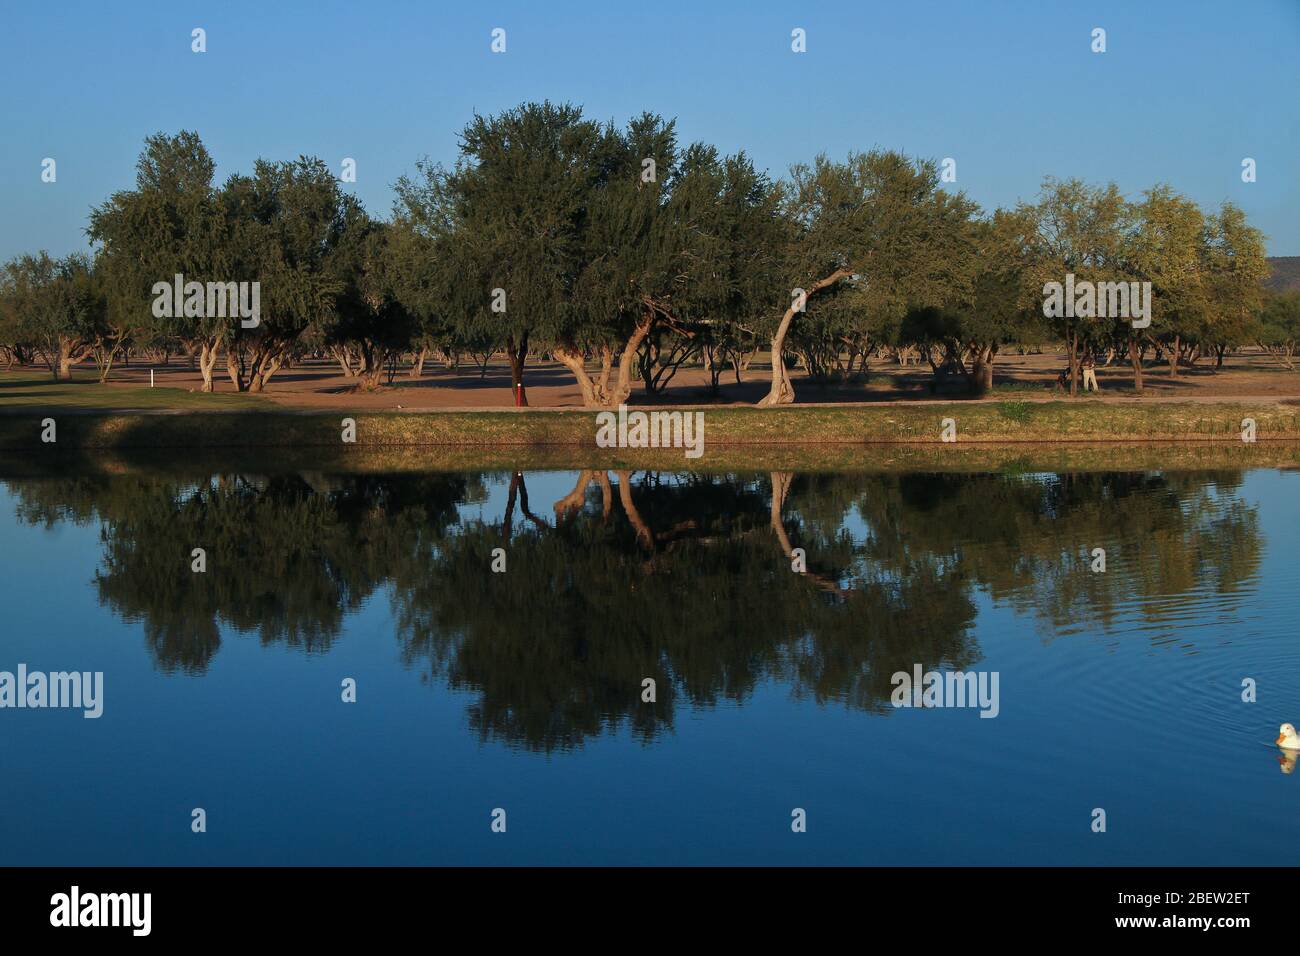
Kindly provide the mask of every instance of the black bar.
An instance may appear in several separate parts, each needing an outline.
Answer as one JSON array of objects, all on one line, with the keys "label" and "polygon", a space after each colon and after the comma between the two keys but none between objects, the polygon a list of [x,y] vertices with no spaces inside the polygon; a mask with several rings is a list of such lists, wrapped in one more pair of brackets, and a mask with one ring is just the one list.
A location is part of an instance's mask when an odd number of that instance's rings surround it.
[{"label": "black bar", "polygon": [[[7,942],[36,936],[55,941],[74,932],[79,942],[137,939],[131,927],[51,926],[55,897],[77,887],[83,908],[87,894],[149,893],[149,939],[203,944],[283,940],[300,944],[374,941],[424,932],[431,943],[449,943],[463,933],[486,946],[508,940],[667,941],[666,932],[700,926],[699,936],[761,944],[785,937],[812,939],[846,934],[867,941],[934,934],[976,942],[1069,940],[1098,937],[1183,941],[1194,935],[1229,944],[1251,930],[1287,931],[1293,924],[1294,878],[1292,869],[1187,869],[919,868],[889,869],[634,869],[212,868],[12,869],[0,871],[0,917]],[[1188,926],[1192,920],[1246,920],[1245,925]],[[1155,925],[1119,925],[1124,919],[1153,920]]]}]

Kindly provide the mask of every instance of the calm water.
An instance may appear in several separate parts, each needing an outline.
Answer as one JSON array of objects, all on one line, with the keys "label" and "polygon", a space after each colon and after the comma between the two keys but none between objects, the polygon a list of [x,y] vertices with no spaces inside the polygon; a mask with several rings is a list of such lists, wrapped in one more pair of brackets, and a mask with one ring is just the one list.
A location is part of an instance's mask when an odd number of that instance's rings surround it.
[{"label": "calm water", "polygon": [[[104,716],[89,721],[73,710],[0,709],[0,864],[435,864],[440,863],[1293,864],[1300,860],[1300,781],[1272,742],[1282,721],[1300,722],[1300,473],[1255,471],[1202,473],[891,475],[526,472],[355,477],[322,474],[65,477],[0,483],[0,670],[103,671]],[[893,708],[891,676],[914,667],[998,673],[1000,714],[984,720],[974,708]],[[207,811],[207,833],[191,833],[192,808]],[[206,548],[207,572],[191,572],[192,548]],[[792,809],[807,811],[807,833],[791,832]],[[508,832],[493,834],[490,813],[505,808]],[[1091,832],[1093,808],[1106,810],[1106,833]],[[1242,679],[1256,681],[1258,702],[1242,702]],[[357,702],[340,700],[344,678],[357,681]],[[1093,548],[1106,549],[1106,572],[1092,572]],[[645,677],[657,681],[657,701],[641,701]],[[807,573],[791,571],[793,548],[806,554]],[[495,548],[505,549],[506,573],[491,572]]]}]

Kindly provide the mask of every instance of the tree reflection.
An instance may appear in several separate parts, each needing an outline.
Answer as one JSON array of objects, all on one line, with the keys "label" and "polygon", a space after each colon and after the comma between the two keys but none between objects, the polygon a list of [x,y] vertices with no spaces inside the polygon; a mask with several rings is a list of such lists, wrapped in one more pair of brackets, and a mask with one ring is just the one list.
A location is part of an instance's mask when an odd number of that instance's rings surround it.
[{"label": "tree reflection", "polygon": [[[681,708],[743,703],[769,681],[821,702],[886,713],[894,671],[975,666],[981,657],[972,633],[977,588],[1057,629],[1086,620],[1107,627],[1121,613],[1140,613],[1157,622],[1174,611],[1160,598],[1205,592],[1233,596],[1256,575],[1262,553],[1257,514],[1234,495],[1241,474],[887,475],[729,476],[588,470],[576,474],[573,489],[546,507],[530,502],[527,475],[276,476],[224,475],[187,482],[119,475],[11,483],[21,519],[32,523],[99,522],[104,556],[94,582],[103,605],[140,624],[159,668],[201,673],[230,630],[314,652],[342,634],[348,616],[377,595],[387,597],[404,660],[443,685],[473,694],[469,723],[480,736],[543,751],[580,746],[585,739],[624,728],[646,742],[671,729]],[[1091,572],[1092,549],[1107,549],[1107,573]],[[206,550],[207,573],[190,570],[195,547]],[[657,700],[641,701],[643,679],[655,679]],[[495,548],[506,554],[506,573],[491,571]]]}]

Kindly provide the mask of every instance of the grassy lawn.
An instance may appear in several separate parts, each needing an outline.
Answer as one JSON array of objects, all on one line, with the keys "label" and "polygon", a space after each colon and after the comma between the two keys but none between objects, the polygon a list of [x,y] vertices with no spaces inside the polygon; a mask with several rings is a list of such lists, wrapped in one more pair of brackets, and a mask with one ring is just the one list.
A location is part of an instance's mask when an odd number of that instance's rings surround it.
[{"label": "grassy lawn", "polygon": [[[940,444],[944,419],[954,420],[956,443],[1177,442],[1209,440],[1241,444],[1242,420],[1255,420],[1257,440],[1300,440],[1300,405],[1225,403],[1108,404],[1092,401],[1036,403],[1008,400],[998,402],[850,407],[797,406],[774,409],[722,408],[703,411],[706,443],[709,448],[820,445],[862,446],[873,443]],[[261,447],[328,447],[471,446],[595,448],[596,420],[592,411],[370,413],[285,411],[267,403],[243,413],[158,415],[119,413],[59,415],[44,402],[0,415],[0,448],[40,447],[40,419],[49,414],[57,420],[60,448],[156,447],[170,449]],[[342,445],[342,419],[355,421],[356,444]],[[72,385],[69,392],[96,390],[94,385]]]},{"label": "grassy lawn", "polygon": [[72,381],[56,382],[49,373],[25,373],[0,375],[0,409],[37,406],[43,410],[55,411],[73,409],[89,410],[222,409],[254,409],[270,407],[270,403],[261,397],[234,393],[204,394],[176,388],[107,386],[99,384],[92,372],[74,369]]},{"label": "grassy lawn", "polygon": [[702,458],[687,461],[680,449],[623,450],[565,445],[423,445],[235,446],[180,449],[129,445],[107,448],[69,446],[61,430],[59,446],[44,445],[23,454],[9,453],[0,445],[0,478],[108,474],[168,474],[185,480],[221,473],[271,474],[310,471],[338,474],[384,474],[462,471],[569,470],[574,469],[686,471],[708,473],[749,473],[765,471],[886,473],[927,472],[1000,472],[1008,474],[1072,471],[1240,470],[1250,468],[1300,468],[1300,442],[1167,442],[1156,444],[1041,443],[1032,445],[991,443],[858,445],[708,445]]}]

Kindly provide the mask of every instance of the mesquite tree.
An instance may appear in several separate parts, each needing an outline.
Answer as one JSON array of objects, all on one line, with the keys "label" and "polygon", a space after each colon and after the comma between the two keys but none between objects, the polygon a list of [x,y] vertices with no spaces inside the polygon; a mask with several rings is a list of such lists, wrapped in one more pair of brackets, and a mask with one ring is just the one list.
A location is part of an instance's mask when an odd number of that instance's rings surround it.
[{"label": "mesquite tree", "polygon": [[22,255],[6,263],[0,271],[0,311],[7,317],[3,323],[12,329],[17,341],[27,345],[46,363],[56,381],[70,380],[72,366],[90,356],[102,340],[105,328],[105,300],[88,258],[79,253],[56,260],[43,251],[35,255]]},{"label": "mesquite tree", "polygon": [[292,162],[256,161],[253,176],[232,175],[222,190],[220,199],[225,225],[223,236],[236,275],[260,282],[261,312],[257,326],[245,327],[238,316],[228,318],[227,362],[230,379],[238,391],[260,392],[302,341],[322,338],[336,319],[335,300],[345,285],[333,268],[334,251],[362,214],[357,200],[343,192],[330,169],[319,159],[304,157]]},{"label": "mesquite tree", "polygon": [[[1065,283],[1071,274],[1077,282],[1115,282],[1128,280],[1131,208],[1113,183],[1095,188],[1075,179],[1062,181],[1046,178],[1036,204],[1020,204],[1015,211],[1033,225],[1025,240],[1029,281],[1025,287],[1027,303],[1042,306],[1046,283]],[[1095,315],[1078,315],[1073,307],[1051,318],[1052,329],[1065,340],[1069,361],[1069,394],[1076,395],[1080,376],[1080,346],[1103,330],[1110,331],[1114,320]]]},{"label": "mesquite tree", "polygon": [[87,235],[99,245],[110,308],[126,330],[152,342],[179,338],[198,353],[204,393],[213,391],[212,375],[219,349],[228,339],[231,329],[227,321],[203,315],[185,316],[179,307],[166,316],[156,316],[152,307],[154,283],[171,281],[180,274],[186,282],[233,281],[229,225],[222,220],[213,183],[215,164],[196,132],[183,131],[172,137],[161,133],[148,137],[137,163],[136,189],[120,191],[92,210]]},{"label": "mesquite tree", "polygon": [[453,170],[423,163],[415,180],[404,178],[398,185],[399,197],[412,214],[452,254],[459,277],[459,325],[465,337],[488,337],[504,345],[511,367],[512,392],[518,405],[528,404],[523,384],[523,366],[533,346],[545,347],[563,339],[583,317],[572,293],[581,264],[586,206],[591,190],[606,172],[602,159],[607,137],[600,125],[582,118],[579,107],[547,103],[529,103],[496,116],[476,116],[461,133],[460,158]]},{"label": "mesquite tree", "polygon": [[852,154],[841,164],[820,155],[811,166],[794,166],[786,189],[789,232],[784,251],[790,288],[772,338],[772,384],[768,395],[757,404],[767,406],[793,403],[794,389],[782,355],[795,318],[832,292],[849,299],[838,305],[854,308],[865,328],[897,326],[910,309],[922,306],[946,306],[970,299],[972,275],[968,222],[977,209],[962,193],[951,194],[939,189],[938,167],[931,161],[911,160],[897,152],[877,151]]}]

